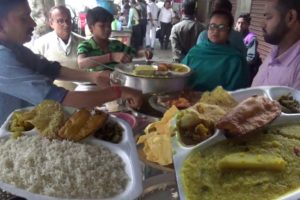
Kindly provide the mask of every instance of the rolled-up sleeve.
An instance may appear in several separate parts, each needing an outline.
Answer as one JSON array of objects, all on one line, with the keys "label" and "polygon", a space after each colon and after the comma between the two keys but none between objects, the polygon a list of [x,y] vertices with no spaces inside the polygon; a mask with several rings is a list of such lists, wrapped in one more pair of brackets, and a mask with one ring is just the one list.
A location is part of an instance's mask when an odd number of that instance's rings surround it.
[{"label": "rolled-up sleeve", "polygon": [[45,99],[52,99],[57,101],[62,102],[64,98],[68,91],[63,88],[58,87],[53,84],[53,81],[58,75],[61,67],[59,63],[55,62],[50,62],[47,60],[25,50],[26,61],[23,62],[16,58],[15,52],[13,52],[9,49],[3,46],[0,46],[0,60],[1,64],[0,77],[0,92],[4,93],[23,100],[35,105],[39,103]]}]

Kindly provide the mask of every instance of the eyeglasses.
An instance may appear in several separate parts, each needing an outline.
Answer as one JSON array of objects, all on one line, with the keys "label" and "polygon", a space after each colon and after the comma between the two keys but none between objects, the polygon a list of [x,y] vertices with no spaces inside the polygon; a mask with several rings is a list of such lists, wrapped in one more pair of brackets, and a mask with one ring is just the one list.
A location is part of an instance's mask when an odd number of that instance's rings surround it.
[{"label": "eyeglasses", "polygon": [[229,30],[229,27],[227,25],[221,24],[218,25],[214,23],[210,24],[209,23],[208,28],[209,30],[214,31],[218,30],[219,31],[225,31]]},{"label": "eyeglasses", "polygon": [[67,24],[71,24],[71,19],[67,18],[69,19],[65,19],[59,18],[61,19],[57,19],[56,21],[58,24],[63,25],[64,23]]}]

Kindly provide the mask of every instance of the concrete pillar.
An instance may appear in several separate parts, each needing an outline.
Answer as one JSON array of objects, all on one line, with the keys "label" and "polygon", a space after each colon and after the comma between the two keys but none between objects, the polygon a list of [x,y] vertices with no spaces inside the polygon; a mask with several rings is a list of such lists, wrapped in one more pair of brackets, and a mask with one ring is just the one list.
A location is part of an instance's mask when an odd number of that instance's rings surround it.
[{"label": "concrete pillar", "polygon": [[35,29],[34,33],[36,37],[38,37],[45,34],[46,33],[50,32],[51,30],[47,23],[48,19],[48,13],[51,7],[52,7],[56,4],[54,4],[54,0],[30,0],[28,1],[32,11],[31,14],[31,15],[37,24],[37,26]]},{"label": "concrete pillar", "polygon": [[207,0],[197,0],[197,5],[196,16],[197,20],[198,20],[203,23],[206,23],[208,19],[209,7],[209,1]]}]

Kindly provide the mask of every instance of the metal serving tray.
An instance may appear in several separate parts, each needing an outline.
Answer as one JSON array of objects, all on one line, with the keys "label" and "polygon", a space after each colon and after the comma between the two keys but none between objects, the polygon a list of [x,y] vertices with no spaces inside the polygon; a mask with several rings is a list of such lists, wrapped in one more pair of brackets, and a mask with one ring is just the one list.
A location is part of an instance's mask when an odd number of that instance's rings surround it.
[{"label": "metal serving tray", "polygon": [[[116,196],[109,198],[101,199],[104,200],[121,200],[119,199],[129,200],[137,198],[141,194],[143,190],[142,185],[142,174],[137,152],[135,141],[133,135],[132,130],[128,124],[124,121],[114,116],[110,115],[109,120],[113,121],[117,123],[123,128],[123,132],[122,139],[119,144],[115,144],[98,139],[93,136],[91,136],[81,141],[84,143],[88,143],[94,145],[101,145],[106,147],[113,152],[119,155],[123,161],[125,165],[125,170],[129,178],[128,184],[123,192]],[[0,181],[0,188],[17,196],[23,197],[27,199],[34,200],[62,200],[66,198],[58,198],[37,194],[32,193],[27,191],[23,189],[17,188],[15,186],[4,183]],[[7,128],[9,125],[12,115],[11,113],[10,115],[4,123],[0,129],[0,138],[9,138],[11,133],[9,132]],[[30,135],[38,134],[34,128],[33,130],[25,132],[25,134]],[[64,107],[65,111],[70,113],[75,109]],[[29,110],[34,107],[30,107],[20,110]]]},{"label": "metal serving tray", "polygon": [[[185,194],[182,183],[181,176],[181,171],[184,162],[192,151],[196,149],[200,150],[200,151],[217,143],[226,139],[222,132],[217,129],[214,135],[206,140],[194,146],[187,146],[180,142],[179,133],[172,137],[173,155],[173,162],[175,169],[176,174],[176,178],[178,186],[179,195],[181,200],[186,200]],[[262,95],[267,97],[273,100],[277,100],[281,95],[285,95],[289,93],[294,97],[294,99],[300,102],[300,92],[292,88],[286,87],[259,87],[255,88],[251,88],[234,91],[229,93],[239,102],[242,101],[254,95]],[[288,114],[282,112],[280,116],[272,122],[269,126],[291,123],[300,122],[300,113],[296,114]],[[296,200],[300,199],[300,189],[286,194],[277,199],[284,200]]]},{"label": "metal serving tray", "polygon": [[120,64],[116,65],[115,70],[112,74],[113,74],[112,77],[116,77],[114,81],[120,82],[122,86],[123,85],[129,87],[140,90],[141,91],[145,94],[152,93],[157,93],[174,92],[183,90],[186,86],[188,78],[191,74],[192,72],[191,71],[184,73],[181,75],[170,74],[170,75],[155,76],[151,77],[138,76],[133,73],[134,67],[135,69],[135,64],[139,64],[140,63],[142,64],[142,62],[133,62],[134,63],[126,64]]}]

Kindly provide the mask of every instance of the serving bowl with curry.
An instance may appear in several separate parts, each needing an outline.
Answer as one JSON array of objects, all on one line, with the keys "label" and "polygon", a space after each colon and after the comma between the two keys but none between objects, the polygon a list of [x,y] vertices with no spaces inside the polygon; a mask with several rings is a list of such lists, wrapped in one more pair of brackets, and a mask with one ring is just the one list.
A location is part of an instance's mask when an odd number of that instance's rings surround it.
[{"label": "serving bowl with curry", "polygon": [[[300,198],[300,122],[300,114],[291,114],[287,113],[283,110],[274,121],[273,117],[271,122],[244,135],[232,138],[228,138],[224,130],[217,129],[213,135],[204,141],[196,145],[187,145],[183,143],[179,133],[172,137],[173,157],[173,162],[175,169],[180,198],[182,200],[209,200],[213,199],[224,200],[245,200],[262,199],[267,200],[278,199],[291,200]],[[277,102],[281,96],[289,94],[297,101],[300,96],[300,92],[287,87],[262,87],[258,88],[253,88],[231,92],[231,94],[236,101],[240,102],[254,95],[262,96],[268,98]]]}]

